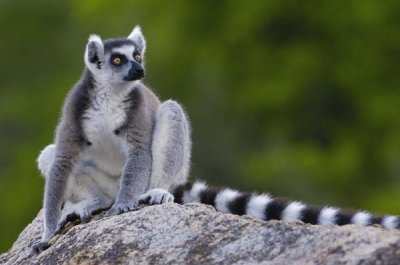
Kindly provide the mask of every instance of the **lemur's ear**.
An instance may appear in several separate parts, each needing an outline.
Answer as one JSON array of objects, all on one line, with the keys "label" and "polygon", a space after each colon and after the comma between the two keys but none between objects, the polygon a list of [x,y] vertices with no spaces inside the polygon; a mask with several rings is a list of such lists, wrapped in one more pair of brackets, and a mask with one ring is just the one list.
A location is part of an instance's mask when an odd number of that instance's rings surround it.
[{"label": "lemur's ear", "polygon": [[141,30],[141,28],[138,24],[137,26],[135,26],[133,30],[127,38],[133,41],[137,45],[138,49],[141,54],[144,54],[146,47],[146,41]]},{"label": "lemur's ear", "polygon": [[87,46],[86,45],[85,57],[85,61],[86,65],[89,69],[93,69],[94,65],[97,69],[101,69],[101,67],[104,61],[104,47],[103,43],[101,39],[98,35],[90,35]]}]

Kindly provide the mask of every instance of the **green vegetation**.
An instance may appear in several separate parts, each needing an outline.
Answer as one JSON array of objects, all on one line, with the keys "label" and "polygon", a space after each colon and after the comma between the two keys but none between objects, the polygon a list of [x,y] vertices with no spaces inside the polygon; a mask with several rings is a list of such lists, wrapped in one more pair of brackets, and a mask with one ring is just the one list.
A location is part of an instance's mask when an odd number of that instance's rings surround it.
[{"label": "green vegetation", "polygon": [[30,222],[41,207],[43,181],[36,168],[35,161],[39,151],[51,141],[63,99],[69,89],[78,79],[83,68],[83,52],[89,33],[98,33],[104,38],[127,35],[135,24],[141,24],[148,43],[146,83],[150,84],[162,99],[175,98],[185,106],[192,121],[194,147],[192,176],[217,185],[225,185],[244,190],[266,191],[316,204],[329,204],[352,208],[363,208],[379,213],[400,213],[400,107],[400,38],[400,1],[381,1],[285,1],[110,1],[80,0],[61,1],[39,0],[35,1],[1,0],[0,5],[1,59],[0,70],[0,237],[0,252],[6,251],[23,227]]}]

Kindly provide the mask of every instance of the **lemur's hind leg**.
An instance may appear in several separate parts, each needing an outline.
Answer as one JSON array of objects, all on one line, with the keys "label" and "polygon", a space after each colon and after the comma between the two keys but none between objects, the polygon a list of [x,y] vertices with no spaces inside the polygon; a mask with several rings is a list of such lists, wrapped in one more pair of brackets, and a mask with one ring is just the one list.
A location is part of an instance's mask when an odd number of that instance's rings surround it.
[{"label": "lemur's hind leg", "polygon": [[[57,233],[61,232],[62,228],[70,221],[77,219],[79,219],[83,222],[88,222],[94,213],[110,208],[113,202],[113,200],[103,192],[101,187],[96,183],[95,178],[107,178],[102,171],[98,169],[90,163],[80,161],[75,166],[68,178],[66,190],[65,188],[64,203],[61,215],[58,221]],[[37,160],[39,169],[43,176],[47,180],[52,163],[53,163],[56,151],[56,145],[54,144],[46,146],[40,154]]]},{"label": "lemur's hind leg", "polygon": [[68,222],[73,221],[79,219],[83,223],[89,222],[93,214],[101,212],[103,210],[109,209],[113,202],[113,201],[99,191],[92,191],[93,197],[82,200],[76,203],[70,202],[72,201],[67,201],[63,209],[62,214],[59,220],[57,227],[56,234],[60,233]]},{"label": "lemur's hind leg", "polygon": [[61,216],[58,221],[57,232],[60,232],[68,222],[76,219],[80,219],[82,223],[89,222],[93,214],[110,208],[114,201],[113,199],[104,192],[104,187],[100,186],[101,179],[105,179],[109,176],[99,169],[93,164],[87,161],[78,161],[69,177],[66,189],[65,203],[63,207]]},{"label": "lemur's hind leg", "polygon": [[153,135],[152,150],[152,155],[153,161],[150,188],[159,188],[167,190],[172,186],[181,184],[187,181],[188,174],[190,163],[191,148],[190,129],[188,120],[181,106],[176,102],[172,100],[168,100],[161,104],[157,112],[156,123]]},{"label": "lemur's hind leg", "polygon": [[172,100],[168,100],[161,104],[157,112],[156,123],[153,135],[152,150],[152,156],[153,160],[152,167],[152,172],[150,186],[151,190],[141,196],[141,200],[151,204],[158,204],[173,201],[173,196],[168,191],[173,187],[187,181],[190,164],[191,149],[190,128],[187,117],[181,106],[176,102]]}]

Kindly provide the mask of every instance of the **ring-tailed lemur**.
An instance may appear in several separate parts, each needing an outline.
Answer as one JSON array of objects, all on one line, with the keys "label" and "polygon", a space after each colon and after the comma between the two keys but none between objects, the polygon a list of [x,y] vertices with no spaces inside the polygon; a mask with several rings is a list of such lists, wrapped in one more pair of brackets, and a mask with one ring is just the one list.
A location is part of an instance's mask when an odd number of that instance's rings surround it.
[{"label": "ring-tailed lemur", "polygon": [[173,196],[167,192],[173,184],[183,184],[187,179],[191,149],[190,130],[186,115],[178,103],[171,100],[161,103],[151,90],[140,81],[144,76],[144,56],[146,45],[141,29],[137,25],[127,38],[107,40],[103,42],[99,36],[91,35],[84,55],[85,69],[81,78],[68,95],[64,105],[61,119],[56,130],[55,143],[48,146],[42,151],[38,159],[38,167],[46,180],[44,200],[44,231],[41,241],[33,245],[36,252],[46,248],[51,237],[60,231],[67,221],[76,216],[83,221],[88,221],[94,212],[109,208],[107,215],[114,215],[138,209],[140,196],[151,197],[150,203],[173,202]]},{"label": "ring-tailed lemur", "polygon": [[107,215],[114,215],[139,209],[139,203],[160,204],[173,201],[179,203],[199,202],[212,205],[219,211],[241,215],[246,214],[264,220],[299,220],[313,224],[336,224],[340,225],[352,223],[364,226],[378,224],[388,228],[399,228],[399,218],[394,216],[376,217],[366,212],[347,213],[332,207],[316,208],[297,202],[274,198],[266,194],[240,193],[230,189],[217,189],[209,188],[202,182],[193,183],[187,182],[191,150],[190,127],[186,114],[177,102],[170,100],[161,103],[151,90],[140,81],[144,76],[144,55],[146,43],[140,27],[136,26],[127,38],[107,40],[103,42],[99,36],[91,35],[85,51],[84,60],[86,66],[81,78],[68,95],[64,105],[62,116],[56,131],[55,143],[46,147],[38,157],[38,167],[46,180],[44,202],[45,223],[42,240],[33,246],[38,253],[48,247],[48,243],[52,236],[60,232],[68,221],[77,218],[84,222],[89,221],[93,213],[109,208]]}]

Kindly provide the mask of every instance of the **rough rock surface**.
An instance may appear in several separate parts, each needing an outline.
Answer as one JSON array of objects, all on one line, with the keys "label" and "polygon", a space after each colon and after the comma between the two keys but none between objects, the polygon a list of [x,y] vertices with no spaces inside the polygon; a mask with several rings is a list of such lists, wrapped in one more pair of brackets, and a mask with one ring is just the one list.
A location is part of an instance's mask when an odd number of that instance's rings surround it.
[{"label": "rough rock surface", "polygon": [[400,232],[376,227],[363,228],[352,225],[340,227],[332,225],[326,226],[316,226],[295,222],[290,223],[279,221],[264,222],[248,217],[239,217],[234,215],[218,213],[212,207],[196,204],[180,205],[171,203],[163,205],[145,207],[139,211],[112,217],[97,216],[89,223],[67,227],[61,236],[54,238],[50,248],[37,256],[31,250],[31,244],[41,237],[43,221],[42,212],[39,212],[38,217],[26,227],[8,253],[0,255],[0,264],[108,264],[112,263],[121,264],[400,264]]}]

